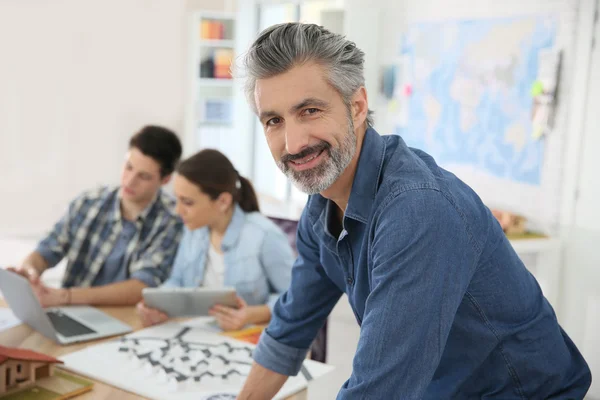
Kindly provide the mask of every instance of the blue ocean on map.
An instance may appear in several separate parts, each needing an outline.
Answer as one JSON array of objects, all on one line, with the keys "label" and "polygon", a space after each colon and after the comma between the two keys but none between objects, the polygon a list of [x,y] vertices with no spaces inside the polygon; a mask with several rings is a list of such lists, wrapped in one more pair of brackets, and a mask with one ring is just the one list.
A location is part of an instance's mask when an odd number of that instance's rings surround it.
[{"label": "blue ocean on map", "polygon": [[403,126],[398,126],[395,133],[400,134],[410,146],[422,149],[432,155],[441,166],[463,165],[501,178],[539,186],[543,161],[544,141],[532,136],[532,85],[537,80],[540,52],[554,49],[557,25],[555,19],[544,17],[523,17],[502,19],[431,22],[412,25],[404,37],[400,52],[403,62],[404,80],[410,83],[412,90],[406,101],[406,120]]}]

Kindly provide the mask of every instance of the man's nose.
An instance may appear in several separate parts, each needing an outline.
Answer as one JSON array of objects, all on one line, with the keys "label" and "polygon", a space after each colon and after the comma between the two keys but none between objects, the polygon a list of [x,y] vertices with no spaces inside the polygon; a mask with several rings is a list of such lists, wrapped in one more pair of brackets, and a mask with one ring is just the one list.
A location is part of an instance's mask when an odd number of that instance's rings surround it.
[{"label": "man's nose", "polygon": [[286,140],[286,150],[288,154],[297,154],[307,147],[308,147],[309,143],[309,135],[307,129],[299,124],[293,122],[291,123],[288,122],[286,125],[286,130],[285,134]]},{"label": "man's nose", "polygon": [[131,187],[133,187],[134,186],[136,182],[136,178],[135,174],[131,174],[125,178],[125,182],[126,186]]}]

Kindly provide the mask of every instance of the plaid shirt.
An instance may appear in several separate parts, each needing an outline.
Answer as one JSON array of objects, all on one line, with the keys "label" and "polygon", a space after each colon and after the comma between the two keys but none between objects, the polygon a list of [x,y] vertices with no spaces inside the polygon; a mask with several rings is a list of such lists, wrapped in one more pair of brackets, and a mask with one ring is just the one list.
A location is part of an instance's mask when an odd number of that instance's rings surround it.
[{"label": "plaid shirt", "polygon": [[[90,287],[112,250],[122,230],[122,220],[120,208],[119,190],[103,187],[82,194],[71,203],[67,212],[46,238],[41,241],[36,249],[52,267],[65,257],[68,259],[67,269],[62,283],[63,287]],[[169,276],[182,232],[182,222],[173,212],[175,200],[160,190],[155,200],[141,214],[135,222],[137,231],[127,247],[124,260],[128,270],[127,278],[137,278],[146,283],[151,283],[155,286],[159,285]]]}]

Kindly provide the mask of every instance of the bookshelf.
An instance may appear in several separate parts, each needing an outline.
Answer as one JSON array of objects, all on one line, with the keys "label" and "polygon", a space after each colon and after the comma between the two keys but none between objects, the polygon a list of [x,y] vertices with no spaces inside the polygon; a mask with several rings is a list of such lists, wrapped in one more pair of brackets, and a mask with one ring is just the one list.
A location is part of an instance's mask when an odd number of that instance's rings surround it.
[{"label": "bookshelf", "polygon": [[235,86],[231,74],[231,65],[236,55],[236,30],[237,14],[227,12],[206,12],[202,11],[192,14],[189,32],[190,53],[188,90],[186,134],[186,154],[189,155],[203,148],[216,148],[223,152],[231,158],[233,151],[231,147],[231,137],[233,133]]}]

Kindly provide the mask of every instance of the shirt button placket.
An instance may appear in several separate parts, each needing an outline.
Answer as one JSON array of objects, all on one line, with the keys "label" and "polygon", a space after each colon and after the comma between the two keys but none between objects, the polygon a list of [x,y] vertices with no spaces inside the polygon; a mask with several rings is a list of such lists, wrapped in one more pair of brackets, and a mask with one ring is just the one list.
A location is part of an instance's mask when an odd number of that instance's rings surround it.
[{"label": "shirt button placket", "polygon": [[347,278],[346,277],[346,282],[348,286],[352,286],[354,284],[354,280],[352,276],[352,267],[353,269],[352,260],[349,252],[350,250],[348,241],[348,233],[345,229],[341,232],[338,244],[338,249],[342,249],[339,252],[340,256],[340,260],[343,262]]}]

